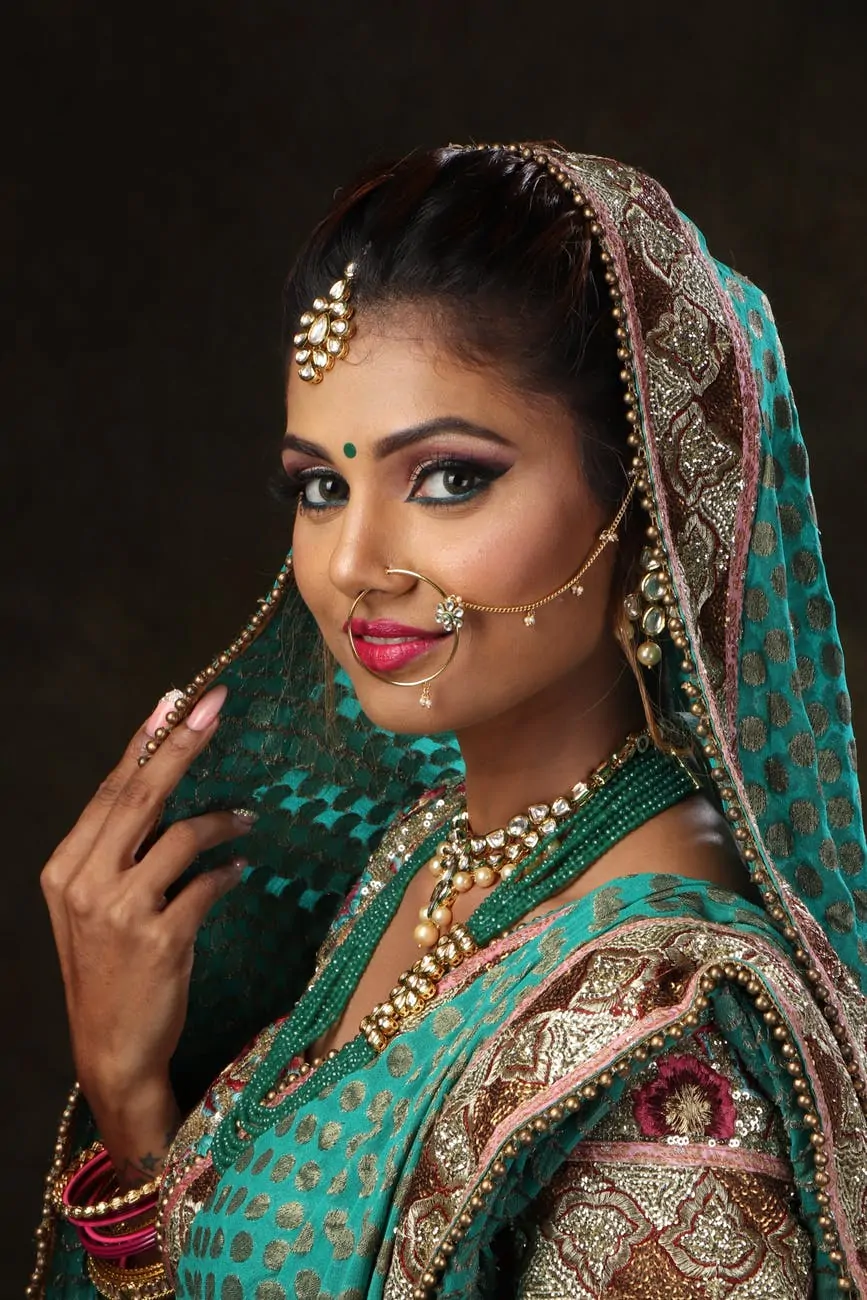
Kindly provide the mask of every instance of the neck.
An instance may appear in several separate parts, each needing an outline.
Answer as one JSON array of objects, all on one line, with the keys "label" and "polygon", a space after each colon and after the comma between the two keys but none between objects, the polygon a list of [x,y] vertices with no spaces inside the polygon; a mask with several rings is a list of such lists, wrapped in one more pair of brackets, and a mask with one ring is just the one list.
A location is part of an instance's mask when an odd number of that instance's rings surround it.
[{"label": "neck", "polygon": [[533,803],[548,803],[569,790],[622,745],[628,733],[645,727],[644,713],[633,676],[619,655],[612,654],[611,644],[603,644],[573,677],[562,679],[494,719],[460,733],[458,737],[466,769],[467,810],[473,831],[481,836],[506,823]]}]

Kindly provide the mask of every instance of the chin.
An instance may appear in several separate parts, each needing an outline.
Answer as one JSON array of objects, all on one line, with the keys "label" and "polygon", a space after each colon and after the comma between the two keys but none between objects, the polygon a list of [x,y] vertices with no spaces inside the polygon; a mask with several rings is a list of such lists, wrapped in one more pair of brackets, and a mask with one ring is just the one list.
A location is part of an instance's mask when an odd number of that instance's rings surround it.
[{"label": "chin", "polygon": [[358,701],[364,714],[375,727],[399,735],[419,735],[453,731],[455,727],[454,711],[439,707],[435,692],[431,709],[423,707],[418,703],[422,692],[421,687],[399,689],[385,684],[362,684],[352,681]]},{"label": "chin", "polygon": [[355,675],[350,674],[358,702],[365,715],[374,726],[397,735],[430,735],[462,732],[500,716],[508,706],[502,698],[487,697],[481,690],[468,691],[466,682],[454,690],[456,684],[438,680],[431,683],[432,704],[430,708],[422,707],[419,702],[422,692],[422,686],[398,688],[383,682],[359,681]]}]

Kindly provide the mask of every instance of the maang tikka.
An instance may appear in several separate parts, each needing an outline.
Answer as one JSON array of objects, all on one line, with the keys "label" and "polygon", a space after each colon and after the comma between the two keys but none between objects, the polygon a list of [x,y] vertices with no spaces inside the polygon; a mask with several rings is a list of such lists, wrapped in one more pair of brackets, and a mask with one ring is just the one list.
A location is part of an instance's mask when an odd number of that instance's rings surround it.
[{"label": "maang tikka", "polygon": [[618,511],[611,523],[599,533],[597,541],[583,564],[569,579],[547,595],[533,602],[502,606],[488,605],[467,601],[457,594],[448,595],[434,580],[414,570],[398,568],[387,568],[387,575],[401,574],[412,577],[432,587],[440,597],[434,616],[436,622],[453,638],[450,654],[444,664],[429,676],[409,681],[393,681],[372,669],[359,657],[352,630],[352,620],[358,607],[373,588],[366,588],[357,595],[351,606],[347,620],[347,629],[351,651],[357,663],[373,676],[391,685],[404,688],[423,686],[419,702],[423,708],[432,708],[430,684],[446,670],[456,656],[467,611],[489,614],[519,614],[527,628],[536,627],[536,611],[569,593],[577,598],[583,595],[584,587],[581,580],[609,544],[617,541],[618,530],[636,489],[636,475],[630,477],[630,485]]},{"label": "maang tikka", "polygon": [[352,262],[345,267],[343,277],[332,284],[327,297],[316,297],[311,310],[307,311],[300,318],[300,331],[294,335],[295,358],[300,378],[306,382],[321,383],[325,373],[333,367],[335,361],[347,356],[348,342],[354,332],[352,318],[354,311],[349,301],[352,280],[356,272],[356,264]]}]

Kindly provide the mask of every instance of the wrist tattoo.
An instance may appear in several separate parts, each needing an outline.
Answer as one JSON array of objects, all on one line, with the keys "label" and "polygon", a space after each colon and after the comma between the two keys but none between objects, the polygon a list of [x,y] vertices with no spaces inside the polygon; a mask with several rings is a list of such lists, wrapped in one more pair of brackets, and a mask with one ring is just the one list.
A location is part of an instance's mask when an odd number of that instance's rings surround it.
[{"label": "wrist tattoo", "polygon": [[162,1170],[164,1163],[164,1157],[158,1157],[149,1153],[134,1160],[127,1158],[118,1170],[118,1177],[121,1183],[129,1187],[133,1187],[150,1181]]}]

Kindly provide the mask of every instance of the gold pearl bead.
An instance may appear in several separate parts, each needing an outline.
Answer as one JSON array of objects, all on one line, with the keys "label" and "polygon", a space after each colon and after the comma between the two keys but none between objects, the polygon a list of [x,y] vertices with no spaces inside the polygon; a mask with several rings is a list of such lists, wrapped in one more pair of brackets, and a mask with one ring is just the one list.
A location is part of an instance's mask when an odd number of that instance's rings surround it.
[{"label": "gold pearl bead", "polygon": [[473,887],[473,877],[469,872],[459,871],[454,874],[452,880],[452,884],[455,890],[460,893],[466,892]]},{"label": "gold pearl bead", "polygon": [[640,644],[636,651],[636,657],[643,666],[652,667],[656,666],[661,660],[662,655],[660,647],[654,642],[648,641]]},{"label": "gold pearl bead", "polygon": [[419,948],[431,948],[436,942],[439,937],[439,929],[433,921],[427,920],[419,923],[415,928],[413,933],[414,941]]},{"label": "gold pearl bead", "polygon": [[485,866],[477,867],[474,873],[475,883],[482,888],[488,888],[493,885],[496,879],[496,873],[492,868]]},{"label": "gold pearl bead", "polygon": [[433,912],[431,918],[440,929],[448,929],[452,922],[453,916],[451,909],[446,905],[443,904],[436,907]]}]

